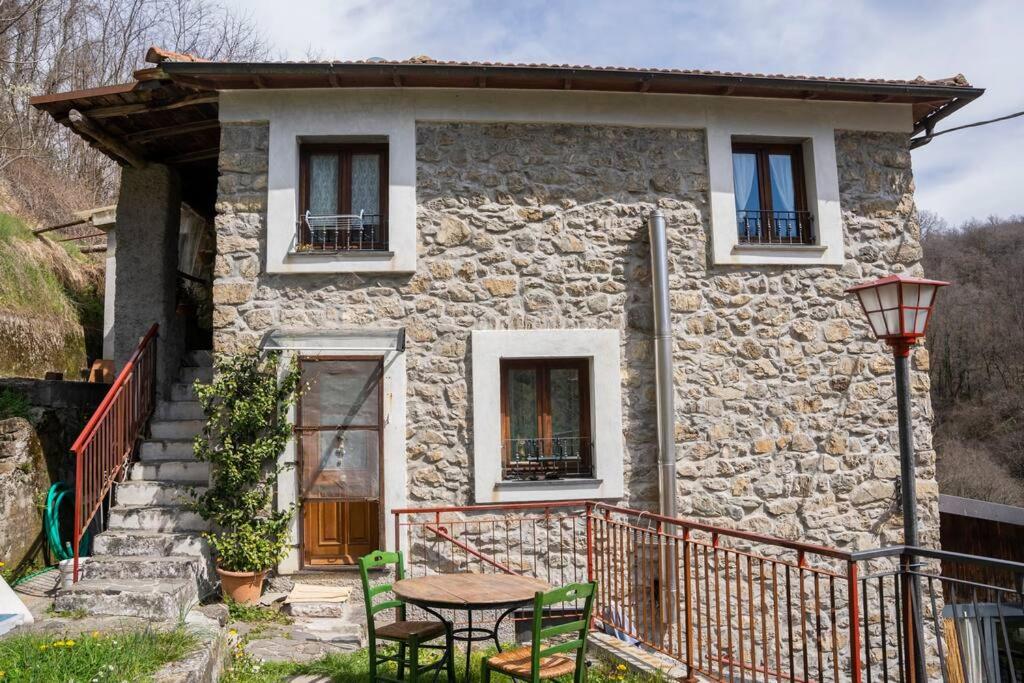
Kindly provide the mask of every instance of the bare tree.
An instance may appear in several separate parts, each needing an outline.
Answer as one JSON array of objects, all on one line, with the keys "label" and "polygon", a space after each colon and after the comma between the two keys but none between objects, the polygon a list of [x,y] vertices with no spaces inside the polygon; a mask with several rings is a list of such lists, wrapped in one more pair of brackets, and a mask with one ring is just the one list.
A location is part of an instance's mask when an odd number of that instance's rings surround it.
[{"label": "bare tree", "polygon": [[[269,44],[248,14],[237,14],[215,0],[0,0],[0,180],[36,218],[58,218],[74,205],[108,199],[115,186],[117,168],[75,136],[28,105],[29,96],[129,82],[133,71],[144,66],[143,57],[150,44],[211,59],[233,61],[265,58]],[[73,198],[50,196],[46,184],[57,190],[74,188]]]}]

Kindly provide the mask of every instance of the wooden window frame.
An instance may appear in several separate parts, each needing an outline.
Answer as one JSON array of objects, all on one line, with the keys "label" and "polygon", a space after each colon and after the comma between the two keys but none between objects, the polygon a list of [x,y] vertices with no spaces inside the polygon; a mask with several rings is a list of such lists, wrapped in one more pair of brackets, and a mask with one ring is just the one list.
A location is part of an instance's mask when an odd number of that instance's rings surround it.
[{"label": "wooden window frame", "polygon": [[[510,455],[505,445],[511,441],[511,415],[509,409],[509,372],[514,369],[530,369],[538,373],[536,385],[537,415],[538,423],[537,428],[538,438],[543,442],[552,439],[552,427],[550,381],[550,371],[556,369],[576,369],[580,378],[580,405],[581,473],[576,473],[576,477],[590,478],[594,476],[594,446],[592,438],[592,412],[590,391],[591,379],[591,364],[589,358],[519,358],[519,359],[500,359],[500,397],[502,464],[503,473],[508,470],[510,463]],[[564,472],[558,478],[570,478]]]},{"label": "wooden window frame", "polygon": [[[373,153],[379,155],[379,199],[380,235],[372,247],[375,250],[388,250],[388,173],[389,163],[387,143],[301,143],[299,151],[299,217],[304,216],[309,207],[310,185],[309,158],[314,154],[336,153],[338,157],[338,184],[336,214],[352,214],[351,197],[352,156],[358,154]],[[302,242],[309,242],[308,229],[302,225]]]},{"label": "wooden window frame", "polygon": [[[756,155],[756,162],[760,211],[773,212],[769,155],[790,155],[797,214],[805,214],[807,221],[799,240],[791,238],[780,243],[785,244],[794,243],[812,245],[816,243],[814,232],[811,228],[811,218],[808,207],[806,181],[803,160],[803,145],[796,143],[773,143],[733,142],[732,147],[732,154],[743,153]],[[772,229],[770,221],[762,221],[762,239],[767,243],[779,244],[779,241],[773,241],[766,233]]]}]

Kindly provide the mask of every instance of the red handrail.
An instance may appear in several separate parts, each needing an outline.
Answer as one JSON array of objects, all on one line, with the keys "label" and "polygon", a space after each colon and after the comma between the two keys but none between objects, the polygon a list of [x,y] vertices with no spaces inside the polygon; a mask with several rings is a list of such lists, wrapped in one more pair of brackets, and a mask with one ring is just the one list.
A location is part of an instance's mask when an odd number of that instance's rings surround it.
[{"label": "red handrail", "polygon": [[72,446],[71,451],[75,458],[75,495],[73,549],[73,581],[77,582],[79,577],[80,546],[84,533],[115,482],[123,473],[134,448],[137,439],[153,410],[155,395],[156,346],[158,325],[153,324],[130,357],[98,407]]}]

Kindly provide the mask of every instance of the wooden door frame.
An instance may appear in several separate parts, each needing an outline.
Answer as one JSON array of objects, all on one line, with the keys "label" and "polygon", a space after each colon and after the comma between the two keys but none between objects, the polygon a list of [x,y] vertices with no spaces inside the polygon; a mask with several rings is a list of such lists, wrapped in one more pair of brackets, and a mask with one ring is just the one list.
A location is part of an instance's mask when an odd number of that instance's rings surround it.
[{"label": "wooden door frame", "polygon": [[[300,379],[302,375],[302,367],[304,363],[328,361],[347,361],[376,362],[380,372],[378,380],[378,475],[379,494],[377,498],[378,506],[378,542],[386,539],[385,506],[386,487],[384,477],[384,428],[386,423],[384,415],[384,374],[386,369],[384,355],[328,355],[306,356],[299,354],[298,360]],[[296,414],[293,426],[293,434],[296,439],[299,485],[296,490],[299,510],[298,536],[299,548],[299,566],[302,571],[332,571],[349,569],[356,565],[313,565],[307,562],[305,539],[305,525],[302,489],[302,448],[298,439],[304,430],[300,428],[301,420],[302,399],[301,394],[296,402]],[[318,499],[325,502],[340,501],[353,502],[372,500],[368,499],[335,498]]]}]

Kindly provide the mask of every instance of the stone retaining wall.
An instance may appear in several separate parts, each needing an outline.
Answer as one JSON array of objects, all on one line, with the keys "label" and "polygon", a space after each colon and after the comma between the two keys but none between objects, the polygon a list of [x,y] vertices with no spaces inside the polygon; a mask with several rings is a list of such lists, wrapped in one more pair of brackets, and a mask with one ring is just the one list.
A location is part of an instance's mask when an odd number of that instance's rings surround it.
[{"label": "stone retaining wall", "polygon": [[[666,213],[669,227],[676,380],[678,487],[681,514],[736,527],[849,548],[897,541],[902,526],[893,503],[898,464],[891,358],[870,336],[859,310],[842,289],[862,279],[898,270],[920,274],[920,254],[907,135],[840,131],[836,135],[847,260],[845,267],[711,267],[708,182],[704,131],[544,124],[420,124],[417,133],[418,270],[414,276],[271,275],[264,272],[268,125],[255,123],[222,126],[214,322],[216,351],[228,351],[255,341],[269,329],[404,325],[407,330],[409,504],[471,503],[472,445],[470,334],[472,329],[613,328],[621,332],[626,504],[650,508],[656,500],[656,441],[648,252],[643,216],[657,205]],[[913,381],[919,460],[922,537],[937,544],[937,493],[931,444],[926,351],[915,352]]]}]

